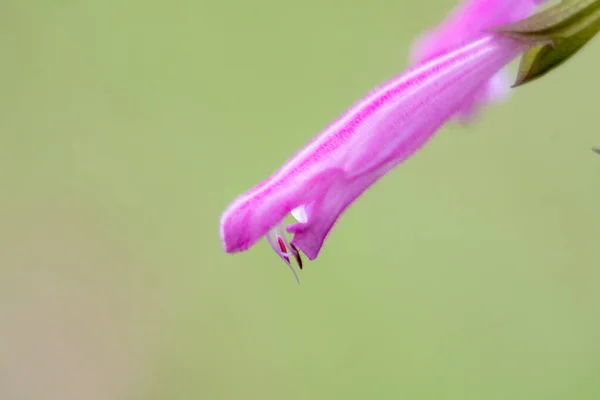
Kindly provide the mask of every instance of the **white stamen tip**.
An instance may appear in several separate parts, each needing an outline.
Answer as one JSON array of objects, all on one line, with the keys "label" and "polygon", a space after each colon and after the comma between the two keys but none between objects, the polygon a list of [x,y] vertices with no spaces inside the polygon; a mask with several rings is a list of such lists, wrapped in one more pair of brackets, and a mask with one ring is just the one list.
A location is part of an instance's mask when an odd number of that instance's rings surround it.
[{"label": "white stamen tip", "polygon": [[294,218],[301,223],[306,223],[308,220],[308,218],[304,205],[302,205],[292,210],[291,213]]}]

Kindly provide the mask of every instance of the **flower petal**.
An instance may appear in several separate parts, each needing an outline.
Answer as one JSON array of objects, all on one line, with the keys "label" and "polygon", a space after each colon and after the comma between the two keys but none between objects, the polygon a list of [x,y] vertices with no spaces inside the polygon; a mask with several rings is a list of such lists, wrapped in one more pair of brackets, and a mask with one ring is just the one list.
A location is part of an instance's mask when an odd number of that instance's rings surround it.
[{"label": "flower petal", "polygon": [[[410,55],[411,64],[416,65],[427,61],[444,53],[450,49],[469,41],[493,27],[517,21],[529,16],[535,9],[536,5],[544,2],[546,0],[466,0],[450,14],[448,18],[442,22],[440,26],[421,35],[414,43]],[[481,105],[493,101],[503,101],[509,97],[511,82],[502,75],[497,75],[475,95],[465,101],[464,105],[457,113],[457,118],[463,122],[467,122],[474,117]]]}]

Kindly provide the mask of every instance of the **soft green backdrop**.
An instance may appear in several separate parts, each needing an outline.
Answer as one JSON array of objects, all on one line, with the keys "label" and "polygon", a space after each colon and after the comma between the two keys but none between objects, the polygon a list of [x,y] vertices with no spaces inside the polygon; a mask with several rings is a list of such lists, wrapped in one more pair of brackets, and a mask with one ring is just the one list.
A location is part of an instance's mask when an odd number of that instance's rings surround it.
[{"label": "soft green backdrop", "polygon": [[509,103],[489,108],[470,126],[449,125],[419,154],[381,181],[348,211],[335,228],[317,261],[305,265],[300,286],[264,241],[244,254],[224,255],[218,238],[219,215],[233,198],[267,176],[355,100],[406,67],[410,43],[419,32],[437,22],[454,6],[454,1],[308,0],[301,2],[273,1],[3,0],[0,11],[0,311],[0,398],[17,399],[588,399],[600,399],[600,157],[589,150],[600,143],[597,97],[600,82],[590,77],[600,66],[600,44],[594,41],[582,53],[548,77],[519,89]]}]

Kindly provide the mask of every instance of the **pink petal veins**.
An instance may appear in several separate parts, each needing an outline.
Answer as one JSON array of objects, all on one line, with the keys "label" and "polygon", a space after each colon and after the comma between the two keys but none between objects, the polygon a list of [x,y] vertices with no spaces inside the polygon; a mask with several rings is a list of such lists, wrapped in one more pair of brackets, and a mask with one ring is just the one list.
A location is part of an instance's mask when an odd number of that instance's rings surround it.
[{"label": "pink petal veins", "polygon": [[[546,0],[464,0],[438,27],[423,34],[414,42],[409,61],[416,65],[436,57],[455,47],[470,41],[491,28],[520,20],[529,16],[535,9],[536,5],[544,2]],[[467,122],[473,118],[481,105],[494,101],[505,101],[510,93],[510,82],[504,73],[500,73],[486,83],[464,104],[463,108],[457,111],[457,118],[463,122]]]}]

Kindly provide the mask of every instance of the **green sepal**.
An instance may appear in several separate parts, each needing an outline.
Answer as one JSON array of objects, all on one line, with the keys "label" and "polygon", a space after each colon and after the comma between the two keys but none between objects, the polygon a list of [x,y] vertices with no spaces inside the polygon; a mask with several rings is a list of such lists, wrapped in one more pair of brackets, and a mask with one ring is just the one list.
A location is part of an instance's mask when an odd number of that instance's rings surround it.
[{"label": "green sepal", "polygon": [[541,12],[521,21],[494,29],[494,32],[508,36],[532,46],[522,57],[514,87],[519,86],[539,78],[562,64],[584,47],[597,33],[600,29],[600,0],[563,0],[562,2]]}]

